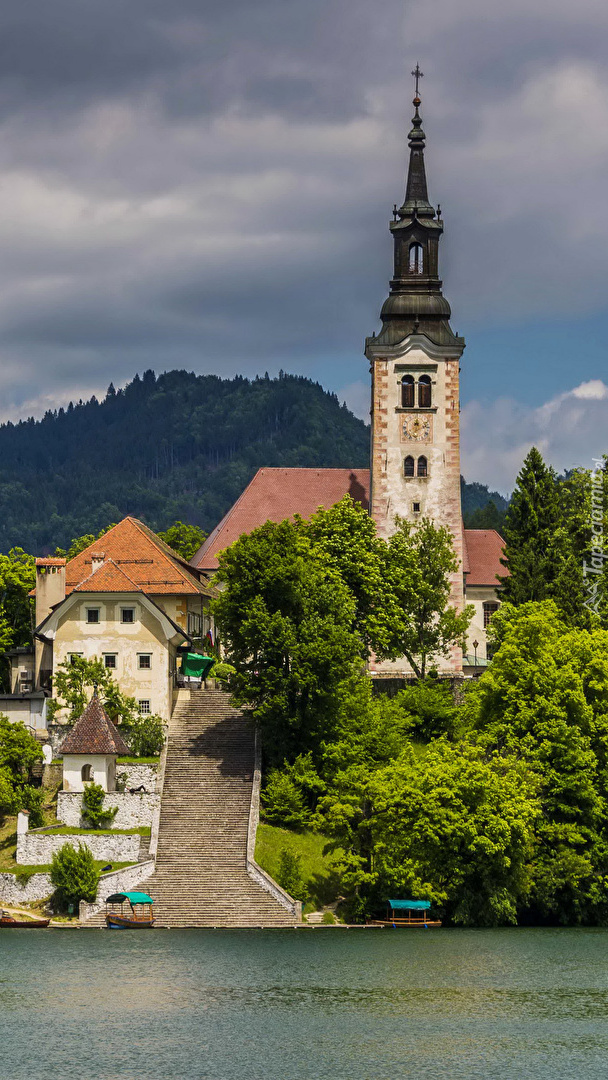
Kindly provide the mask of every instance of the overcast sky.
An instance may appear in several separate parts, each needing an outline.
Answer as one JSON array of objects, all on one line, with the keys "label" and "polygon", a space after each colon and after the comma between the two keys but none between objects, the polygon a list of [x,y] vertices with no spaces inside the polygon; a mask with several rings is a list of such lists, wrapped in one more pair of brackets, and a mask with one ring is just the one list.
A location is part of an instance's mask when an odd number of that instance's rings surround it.
[{"label": "overcast sky", "polygon": [[441,267],[456,329],[468,339],[462,367],[463,469],[467,478],[510,489],[524,453],[535,441],[557,467],[586,463],[608,447],[608,374],[606,351],[608,224],[605,189],[608,170],[608,4],[602,0],[319,0],[30,0],[1,6],[0,19],[0,415],[14,418],[124,383],[138,370],[179,368],[223,374],[288,371],[310,375],[340,394],[362,416],[368,409],[368,365],[362,354],[364,337],[376,329],[391,270],[390,209],[402,199],[412,91],[411,68],[420,61],[430,194],[446,218]]}]

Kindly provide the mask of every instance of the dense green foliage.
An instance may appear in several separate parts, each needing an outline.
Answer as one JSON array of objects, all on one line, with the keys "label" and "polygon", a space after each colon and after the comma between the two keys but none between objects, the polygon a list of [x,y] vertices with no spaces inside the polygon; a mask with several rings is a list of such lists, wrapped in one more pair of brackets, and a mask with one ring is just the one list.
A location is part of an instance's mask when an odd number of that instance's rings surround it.
[{"label": "dense green foliage", "polygon": [[35,559],[21,548],[11,548],[7,556],[0,554],[0,651],[31,644],[33,632],[34,612],[33,600],[28,595],[35,585]]},{"label": "dense green foliage", "polygon": [[197,526],[188,524],[181,521],[177,521],[163,532],[158,532],[158,536],[175,552],[187,561],[191,560],[205,539],[207,534]]},{"label": "dense green foliage", "polygon": [[280,859],[277,880],[279,884],[293,899],[303,901],[306,897],[306,887],[303,881],[301,863],[301,856],[286,848],[280,851]]},{"label": "dense green foliage", "polygon": [[30,814],[30,823],[32,827],[38,827],[43,825],[41,791],[32,784],[32,769],[42,758],[41,746],[21,722],[11,722],[4,715],[0,714],[0,822],[7,814],[14,814],[21,810],[28,810]]},{"label": "dense green foliage", "polygon": [[109,828],[118,811],[118,807],[104,807],[105,791],[101,785],[94,783],[88,783],[84,789],[82,803],[82,815],[93,829]]},{"label": "dense green foliage", "polygon": [[307,751],[316,752],[320,742],[332,738],[345,686],[361,673],[363,661],[372,648],[381,657],[407,656],[415,671],[423,676],[431,659],[444,655],[463,638],[471,612],[457,614],[448,604],[450,575],[457,567],[449,534],[425,519],[416,528],[400,520],[388,545],[376,536],[374,524],[364,510],[346,495],[334,508],[319,511],[308,521],[268,523],[242,537],[221,555],[218,578],[225,588],[213,608],[227,658],[236,670],[229,683],[238,702],[253,706],[262,729],[266,750],[273,764]]},{"label": "dense green foliage", "polygon": [[463,520],[465,528],[480,529],[496,529],[501,535],[508,504],[508,500],[497,491],[490,491],[487,486],[476,482],[468,483],[461,476],[461,497]]},{"label": "dense green foliage", "polygon": [[504,531],[505,555],[503,563],[510,573],[503,580],[503,598],[516,605],[531,601],[554,600],[570,625],[590,627],[599,619],[608,626],[608,577],[605,540],[608,535],[608,476],[605,463],[598,462],[594,471],[577,469],[560,478],[546,465],[537,449],[532,448],[525,460],[507,513]]},{"label": "dense green foliage", "polygon": [[149,370],[119,391],[111,388],[102,403],[94,399],[46,414],[40,422],[29,420],[0,426],[0,552],[19,544],[37,554],[68,546],[72,537],[95,532],[131,513],[155,529],[165,529],[177,519],[209,530],[222,518],[260,466],[311,466],[366,467],[369,456],[368,428],[319,385],[301,377],[285,375],[275,379],[237,377],[231,380],[174,370],[157,377]]},{"label": "dense green foliage", "polygon": [[455,700],[449,686],[436,679],[420,680],[392,698],[373,694],[370,681],[358,676],[342,687],[338,714],[330,737],[313,752],[297,754],[269,772],[263,794],[266,818],[274,823],[318,830],[337,848],[334,863],[347,917],[357,919],[381,910],[387,896],[412,896],[431,899],[435,913],[449,922],[467,925],[495,925],[514,922],[608,925],[608,629],[571,627],[553,601],[503,606],[493,622],[497,650],[492,663],[480,679],[469,684],[464,698]]},{"label": "dense green foliage", "polygon": [[87,846],[81,843],[76,847],[68,842],[52,857],[50,872],[51,882],[55,889],[53,902],[56,909],[66,911],[71,904],[77,910],[80,900],[92,903],[96,898],[100,875],[92,855]]}]

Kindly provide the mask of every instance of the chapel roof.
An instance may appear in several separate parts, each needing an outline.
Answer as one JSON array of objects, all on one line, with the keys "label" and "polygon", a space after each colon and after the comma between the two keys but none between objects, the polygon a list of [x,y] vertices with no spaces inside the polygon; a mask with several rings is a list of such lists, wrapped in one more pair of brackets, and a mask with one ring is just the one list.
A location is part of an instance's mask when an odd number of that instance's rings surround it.
[{"label": "chapel roof", "polygon": [[[369,508],[370,475],[367,469],[261,468],[230,510],[211,533],[192,560],[193,565],[210,573],[218,568],[218,554],[237,540],[240,535],[250,532],[268,520],[277,522],[299,515],[307,519],[322,505],[328,508],[348,494],[365,508]],[[463,529],[463,572],[467,574],[467,584],[497,586],[496,575],[506,576],[506,570],[499,564],[504,542],[496,530],[473,530]]]},{"label": "chapel roof", "polygon": [[74,754],[128,755],[130,751],[119,732],[108,716],[99,698],[95,692],[73,729],[61,745],[60,754]]},{"label": "chapel roof", "polygon": [[[67,563],[66,570],[66,595],[77,589],[81,591],[141,591],[151,596],[169,594],[193,594],[214,595],[214,590],[200,581],[197,572],[150,529],[140,521],[132,517],[126,517]],[[104,564],[93,573],[93,556],[101,557],[102,552],[105,560]],[[111,564],[104,573],[99,573],[107,563]]]}]

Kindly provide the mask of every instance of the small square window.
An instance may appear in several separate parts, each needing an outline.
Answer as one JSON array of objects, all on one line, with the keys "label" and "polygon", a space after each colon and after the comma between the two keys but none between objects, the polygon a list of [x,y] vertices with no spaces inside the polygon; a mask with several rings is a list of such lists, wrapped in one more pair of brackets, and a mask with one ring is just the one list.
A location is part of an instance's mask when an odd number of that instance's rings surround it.
[{"label": "small square window", "polygon": [[100,621],[100,608],[86,608],[86,620],[88,624],[98,624]]},{"label": "small square window", "polygon": [[413,502],[412,507],[413,512],[416,513],[420,513],[421,509],[421,505],[420,502]]},{"label": "small square window", "polygon": [[150,699],[145,699],[143,700],[139,700],[138,705],[140,714],[150,714]]},{"label": "small square window", "polygon": [[116,667],[116,654],[104,654],[104,664],[106,668],[115,669]]},{"label": "small square window", "polygon": [[141,669],[151,669],[151,654],[138,654],[138,667]]},{"label": "small square window", "polygon": [[135,620],[135,610],[132,606],[127,608],[121,608],[121,622],[124,624],[133,624]]}]

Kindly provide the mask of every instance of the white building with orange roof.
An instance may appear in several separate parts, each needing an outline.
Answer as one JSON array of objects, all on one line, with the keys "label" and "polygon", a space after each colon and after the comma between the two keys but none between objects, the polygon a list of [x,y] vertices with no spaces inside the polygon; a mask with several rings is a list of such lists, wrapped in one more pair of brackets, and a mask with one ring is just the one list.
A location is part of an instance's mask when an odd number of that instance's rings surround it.
[{"label": "white building with orange roof", "polygon": [[141,522],[128,516],[69,562],[64,559],[37,559],[36,571],[35,689],[51,691],[53,675],[59,665],[78,655],[86,659],[99,658],[112,673],[122,692],[136,699],[142,714],[155,713],[168,720],[173,708],[178,648],[202,642],[213,628],[209,605],[215,592],[203,575],[180,557]]}]

